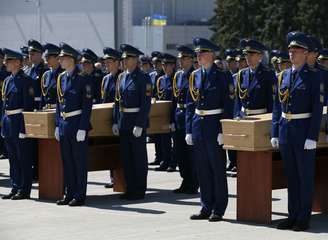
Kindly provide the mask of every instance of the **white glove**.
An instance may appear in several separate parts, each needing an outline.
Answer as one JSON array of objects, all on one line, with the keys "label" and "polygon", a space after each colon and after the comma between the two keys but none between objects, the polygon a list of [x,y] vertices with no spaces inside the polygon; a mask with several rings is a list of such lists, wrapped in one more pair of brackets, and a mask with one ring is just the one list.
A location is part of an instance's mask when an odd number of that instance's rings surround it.
[{"label": "white glove", "polygon": [[174,122],[173,124],[172,122],[169,126],[169,128],[171,132],[175,132],[176,130]]},{"label": "white glove", "polygon": [[77,142],[81,142],[85,140],[86,135],[86,131],[84,130],[78,130],[77,133],[76,138]]},{"label": "white glove", "polygon": [[113,124],[112,127],[112,131],[114,135],[115,136],[119,136],[119,131],[118,124]]},{"label": "white glove", "polygon": [[25,139],[26,137],[27,136],[23,133],[19,133],[19,139]]},{"label": "white glove", "polygon": [[142,131],[143,129],[139,127],[135,126],[133,130],[133,135],[137,138],[141,136],[142,135]]},{"label": "white glove", "polygon": [[59,143],[60,139],[59,132],[59,127],[56,127],[55,130],[55,138]]},{"label": "white glove", "polygon": [[217,137],[217,141],[219,145],[223,145],[223,134],[221,133],[219,133]]},{"label": "white glove", "polygon": [[306,139],[304,146],[305,151],[306,150],[309,150],[316,149],[317,144],[316,141],[310,140],[311,139]]},{"label": "white glove", "polygon": [[277,138],[271,138],[271,144],[273,148],[279,148],[279,139]]},{"label": "white glove", "polygon": [[193,145],[192,136],[192,134],[187,134],[186,133],[185,140],[188,146],[189,145]]}]

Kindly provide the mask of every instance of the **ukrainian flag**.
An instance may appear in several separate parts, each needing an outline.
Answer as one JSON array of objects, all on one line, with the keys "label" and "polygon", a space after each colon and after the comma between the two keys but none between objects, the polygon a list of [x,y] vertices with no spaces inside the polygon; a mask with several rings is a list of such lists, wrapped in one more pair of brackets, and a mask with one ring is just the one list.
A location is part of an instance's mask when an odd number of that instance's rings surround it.
[{"label": "ukrainian flag", "polygon": [[151,25],[154,26],[166,26],[167,22],[167,18],[168,17],[161,15],[156,14],[152,16],[151,19]]}]

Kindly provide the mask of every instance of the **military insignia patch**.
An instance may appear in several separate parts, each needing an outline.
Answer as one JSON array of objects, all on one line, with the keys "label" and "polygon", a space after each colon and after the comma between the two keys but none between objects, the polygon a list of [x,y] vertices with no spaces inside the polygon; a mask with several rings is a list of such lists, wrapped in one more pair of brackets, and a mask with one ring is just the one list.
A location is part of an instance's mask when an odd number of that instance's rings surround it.
[{"label": "military insignia patch", "polygon": [[231,94],[235,92],[235,89],[233,84],[229,84],[229,90],[230,94]]},{"label": "military insignia patch", "polygon": [[92,99],[91,86],[90,85],[86,85],[86,97],[90,99],[91,97]]},{"label": "military insignia patch", "polygon": [[152,85],[150,84],[146,84],[146,96],[151,96],[152,90]]},{"label": "military insignia patch", "polygon": [[322,82],[320,85],[320,92],[323,93],[324,93],[324,84]]},{"label": "military insignia patch", "polygon": [[28,90],[28,92],[30,96],[34,96],[34,88],[31,86]]}]

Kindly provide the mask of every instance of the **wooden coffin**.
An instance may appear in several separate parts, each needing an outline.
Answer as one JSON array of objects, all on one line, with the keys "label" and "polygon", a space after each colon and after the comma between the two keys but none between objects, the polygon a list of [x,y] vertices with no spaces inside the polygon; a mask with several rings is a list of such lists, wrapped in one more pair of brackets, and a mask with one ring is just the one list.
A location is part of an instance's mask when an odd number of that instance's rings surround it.
[{"label": "wooden coffin", "polygon": [[[225,119],[221,120],[223,133],[224,143],[224,148],[229,150],[252,151],[261,151],[272,150],[271,142],[270,141],[271,137],[272,115],[271,113],[267,114],[263,114],[254,116],[247,117],[243,119],[239,120]],[[327,110],[324,108],[319,138],[318,147],[324,147],[328,146],[328,145],[325,141],[325,130],[326,114]]]},{"label": "wooden coffin", "polygon": [[[33,112],[24,112],[24,116],[26,132],[27,137],[32,138],[54,138],[55,120],[55,109],[45,110]],[[94,105],[92,110],[91,119],[92,129],[89,134],[92,137],[113,136],[112,129],[113,103],[108,103],[106,104],[98,104]],[[151,134],[158,133],[165,133],[169,132],[170,117],[171,111],[171,101],[157,101],[156,103],[152,103],[149,117],[150,125],[146,132]]]}]

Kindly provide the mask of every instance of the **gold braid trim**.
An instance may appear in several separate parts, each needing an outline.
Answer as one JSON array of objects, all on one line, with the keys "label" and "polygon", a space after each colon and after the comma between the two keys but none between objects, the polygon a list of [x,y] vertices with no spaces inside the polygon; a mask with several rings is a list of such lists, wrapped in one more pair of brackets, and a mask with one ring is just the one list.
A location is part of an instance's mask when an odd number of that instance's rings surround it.
[{"label": "gold braid trim", "polygon": [[64,94],[61,87],[61,77],[67,72],[65,71],[61,73],[60,73],[57,78],[57,95],[59,103],[62,103],[63,101],[63,96]]},{"label": "gold braid trim", "polygon": [[176,97],[177,98],[180,92],[178,88],[177,87],[177,81],[176,83],[177,79],[176,81],[177,75],[178,72],[176,72],[173,79],[173,84],[172,82],[173,86],[173,93],[174,97]]},{"label": "gold braid trim", "polygon": [[165,92],[164,88],[162,91],[160,88],[160,82],[163,78],[163,76],[162,76],[158,78],[156,84],[157,91],[157,95],[159,99],[163,99],[162,98],[164,94],[164,90]]},{"label": "gold braid trim", "polygon": [[2,84],[1,90],[2,88],[1,93],[2,101],[6,100],[5,99],[6,84],[6,80],[5,82],[6,79],[5,79]]},{"label": "gold braid trim", "polygon": [[46,96],[47,93],[45,88],[45,84],[44,80],[46,72],[42,75],[41,80],[41,91],[43,96]]},{"label": "gold braid trim", "polygon": [[240,80],[241,82],[241,76],[242,70],[240,70],[237,75],[237,87],[236,91],[238,91],[239,98],[241,99],[245,99],[247,95],[248,91],[247,92],[247,88],[244,90],[241,89],[241,85]]},{"label": "gold braid trim", "polygon": [[280,89],[280,87],[282,82],[282,78],[285,71],[281,71],[279,74],[278,79],[278,87],[279,101],[283,103],[284,103],[288,100],[289,96],[289,89],[286,89],[286,90],[282,92]]},{"label": "gold braid trim", "polygon": [[104,99],[105,95],[105,91],[104,87],[105,81],[104,82],[105,78],[105,75],[102,80],[101,87],[101,98]]},{"label": "gold braid trim", "polygon": [[194,81],[195,75],[194,77],[194,72],[192,72],[189,78],[189,91],[191,96],[193,100],[194,101],[198,101],[199,97],[199,89],[195,89],[194,86]]},{"label": "gold braid trim", "polygon": [[120,82],[122,78],[124,73],[123,73],[119,74],[119,75],[117,79],[116,84],[115,98],[116,99],[114,100],[119,102],[121,100],[120,89]]}]

